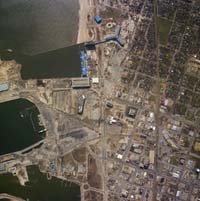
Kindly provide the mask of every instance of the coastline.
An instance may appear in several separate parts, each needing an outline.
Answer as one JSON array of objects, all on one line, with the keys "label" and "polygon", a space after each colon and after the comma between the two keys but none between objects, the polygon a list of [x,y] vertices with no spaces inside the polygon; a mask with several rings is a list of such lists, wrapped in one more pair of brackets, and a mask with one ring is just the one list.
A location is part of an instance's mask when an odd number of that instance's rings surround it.
[{"label": "coastline", "polygon": [[79,22],[78,29],[77,44],[85,42],[89,40],[88,27],[88,17],[87,17],[90,12],[91,8],[91,1],[89,0],[79,0]]}]

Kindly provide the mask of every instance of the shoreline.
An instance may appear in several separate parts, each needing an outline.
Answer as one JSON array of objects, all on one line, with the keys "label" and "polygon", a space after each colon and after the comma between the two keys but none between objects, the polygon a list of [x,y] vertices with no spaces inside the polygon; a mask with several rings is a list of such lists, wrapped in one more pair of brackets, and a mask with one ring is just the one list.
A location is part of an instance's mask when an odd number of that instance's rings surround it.
[{"label": "shoreline", "polygon": [[90,38],[88,32],[88,15],[90,12],[92,7],[91,5],[91,1],[89,0],[79,0],[79,18],[78,31],[77,40],[77,44],[82,43],[88,41],[89,41]]}]

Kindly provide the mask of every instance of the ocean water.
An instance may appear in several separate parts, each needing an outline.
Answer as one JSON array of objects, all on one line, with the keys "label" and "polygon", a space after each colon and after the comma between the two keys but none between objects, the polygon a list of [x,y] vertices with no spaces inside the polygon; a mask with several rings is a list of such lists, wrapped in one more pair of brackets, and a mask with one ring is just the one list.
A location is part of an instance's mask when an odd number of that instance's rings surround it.
[{"label": "ocean water", "polygon": [[15,48],[18,52],[30,55],[35,55],[40,53],[65,47],[71,45],[76,44],[78,28],[78,22],[79,18],[78,14],[79,10],[79,0],[0,0],[0,44],[3,42],[5,48],[5,40],[9,47]]},{"label": "ocean water", "polygon": [[46,79],[50,78],[79,77],[81,76],[81,69],[80,52],[83,48],[83,44],[78,44],[76,45],[70,46],[65,48],[61,48],[53,51],[48,51],[48,52],[28,57],[23,57],[18,60],[19,61],[17,62],[22,64],[21,72],[21,76],[23,80],[32,79]]}]

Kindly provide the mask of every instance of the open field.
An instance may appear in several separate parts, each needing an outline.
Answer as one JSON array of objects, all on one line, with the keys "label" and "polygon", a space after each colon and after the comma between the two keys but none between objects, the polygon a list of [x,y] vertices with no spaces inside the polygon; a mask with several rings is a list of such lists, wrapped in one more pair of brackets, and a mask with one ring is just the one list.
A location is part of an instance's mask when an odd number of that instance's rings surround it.
[{"label": "open field", "polygon": [[165,45],[167,44],[168,40],[168,36],[171,26],[171,22],[167,20],[160,18],[158,18],[158,24],[159,34],[159,38],[160,44]]}]

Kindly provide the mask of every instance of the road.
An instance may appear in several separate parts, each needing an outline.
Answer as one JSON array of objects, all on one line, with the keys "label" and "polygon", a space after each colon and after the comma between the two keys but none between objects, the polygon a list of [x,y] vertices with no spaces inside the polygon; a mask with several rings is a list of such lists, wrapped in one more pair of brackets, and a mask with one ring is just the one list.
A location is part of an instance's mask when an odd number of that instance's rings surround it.
[{"label": "road", "polygon": [[159,60],[160,55],[159,50],[159,45],[158,26],[157,18],[158,14],[158,4],[157,0],[154,0],[153,3],[154,8],[154,12],[155,36],[156,55],[156,93],[156,97],[155,112],[155,122],[156,130],[155,129],[156,136],[155,146],[156,145],[155,151],[155,155],[154,172],[155,170],[153,189],[153,199],[151,200],[157,200],[157,195],[158,191],[157,186],[157,176],[159,171],[158,170],[158,162],[159,150],[160,132],[159,128],[160,120],[159,116],[160,110],[159,112],[160,106],[160,84],[159,79],[160,81],[159,66]]}]

